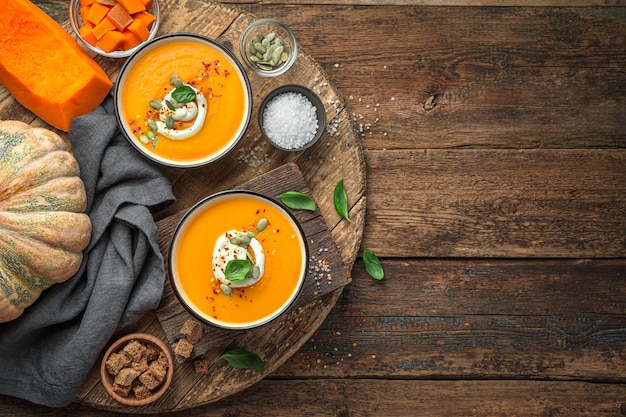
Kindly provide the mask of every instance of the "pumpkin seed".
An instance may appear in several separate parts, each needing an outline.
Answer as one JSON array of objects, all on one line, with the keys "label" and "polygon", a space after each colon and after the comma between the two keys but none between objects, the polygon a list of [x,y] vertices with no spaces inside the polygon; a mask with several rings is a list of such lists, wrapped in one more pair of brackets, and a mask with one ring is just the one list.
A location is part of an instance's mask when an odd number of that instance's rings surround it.
[{"label": "pumpkin seed", "polygon": [[279,46],[275,48],[272,54],[272,60],[278,62],[280,62],[281,56],[284,50],[284,48],[283,46]]},{"label": "pumpkin seed", "polygon": [[174,104],[169,100],[165,100],[166,106],[167,106],[169,110],[174,111],[176,110],[176,108]]},{"label": "pumpkin seed", "polygon": [[258,52],[262,53],[262,54],[266,52],[267,48],[261,43],[255,43],[254,46]]},{"label": "pumpkin seed", "polygon": [[283,40],[277,36],[275,32],[271,32],[264,36],[257,34],[248,45],[249,56],[251,61],[257,64],[258,67],[266,71],[270,71],[281,65],[288,60],[289,56],[285,49]]},{"label": "pumpkin seed", "polygon": [[165,120],[166,127],[169,129],[173,129],[174,125],[174,120],[173,116],[169,115],[168,115]]},{"label": "pumpkin seed", "polygon": [[158,126],[154,120],[150,119],[147,123],[148,127],[153,131],[158,131]]},{"label": "pumpkin seed", "polygon": [[259,278],[260,276],[260,267],[257,265],[252,265],[250,270],[248,273],[248,278],[255,280]]},{"label": "pumpkin seed", "polygon": [[250,244],[251,240],[251,237],[247,235],[243,235],[241,238],[241,241],[240,246],[245,247],[246,247]]},{"label": "pumpkin seed", "polygon": [[162,106],[161,102],[157,100],[153,100],[149,102],[150,107],[151,107],[156,110],[161,110]]},{"label": "pumpkin seed", "polygon": [[247,236],[251,238],[252,239],[256,238],[256,234],[254,232],[250,231],[248,231],[247,234]]},{"label": "pumpkin seed", "polygon": [[222,283],[221,285],[220,283],[220,289],[225,295],[230,296],[232,295],[232,288],[226,284]]},{"label": "pumpkin seed", "polygon": [[144,144],[148,144],[150,141],[150,140],[147,136],[142,134],[139,138],[142,143]]},{"label": "pumpkin seed", "polygon": [[240,236],[236,235],[236,236],[231,237],[229,241],[230,241],[231,244],[236,245],[240,245],[242,241]]},{"label": "pumpkin seed", "polygon": [[266,218],[261,218],[258,222],[256,226],[257,233],[264,231],[268,224],[268,222]]}]

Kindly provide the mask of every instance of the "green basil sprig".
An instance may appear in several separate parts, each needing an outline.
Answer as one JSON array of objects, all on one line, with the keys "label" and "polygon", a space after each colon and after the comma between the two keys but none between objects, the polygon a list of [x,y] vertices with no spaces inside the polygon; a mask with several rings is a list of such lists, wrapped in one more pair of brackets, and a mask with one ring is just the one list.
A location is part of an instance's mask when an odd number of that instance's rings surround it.
[{"label": "green basil sprig", "polygon": [[196,99],[196,92],[188,85],[183,84],[176,87],[171,94],[172,98],[179,103],[188,103]]},{"label": "green basil sprig", "polygon": [[216,361],[222,359],[229,363],[233,367],[244,369],[251,369],[263,374],[264,370],[264,362],[258,355],[245,349],[239,348],[233,348],[228,350],[216,359]]},{"label": "green basil sprig", "polygon": [[363,251],[363,259],[366,270],[369,275],[375,279],[380,280],[384,279],[384,271],[381,264],[379,259],[372,250],[367,249]]},{"label": "green basil sprig", "polygon": [[244,280],[251,269],[251,265],[249,259],[233,259],[228,262],[224,271],[225,277],[228,281],[235,282]]},{"label": "green basil sprig", "polygon": [[336,210],[339,214],[341,216],[350,222],[352,221],[349,217],[348,206],[348,201],[346,192],[344,186],[344,181],[342,178],[336,185],[334,191],[334,205]]},{"label": "green basil sprig", "polygon": [[303,193],[296,191],[288,191],[278,196],[279,199],[288,207],[295,210],[303,210],[316,211],[316,205],[313,199],[309,196]]}]

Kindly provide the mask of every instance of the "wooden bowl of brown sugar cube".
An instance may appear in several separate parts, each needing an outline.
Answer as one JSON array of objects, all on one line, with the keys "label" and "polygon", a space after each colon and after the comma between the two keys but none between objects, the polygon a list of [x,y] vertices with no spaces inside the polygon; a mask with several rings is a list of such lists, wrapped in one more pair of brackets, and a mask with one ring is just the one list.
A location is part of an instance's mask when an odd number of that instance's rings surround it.
[{"label": "wooden bowl of brown sugar cube", "polygon": [[119,402],[127,405],[136,406],[146,405],[160,398],[167,390],[171,383],[173,376],[173,360],[171,352],[167,345],[157,337],[144,333],[133,333],[122,337],[116,341],[107,349],[102,360],[100,372],[103,385],[109,395]]}]

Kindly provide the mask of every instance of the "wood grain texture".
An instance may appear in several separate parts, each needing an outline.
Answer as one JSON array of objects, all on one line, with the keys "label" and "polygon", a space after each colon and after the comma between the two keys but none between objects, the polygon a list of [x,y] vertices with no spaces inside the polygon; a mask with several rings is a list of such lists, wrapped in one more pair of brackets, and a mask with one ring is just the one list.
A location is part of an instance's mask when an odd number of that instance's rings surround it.
[{"label": "wood grain texture", "polygon": [[[593,384],[581,382],[535,381],[446,381],[358,379],[294,380],[275,380],[265,379],[248,390],[216,403],[179,412],[156,413],[151,415],[155,417],[244,417],[248,416],[263,417],[290,416],[296,415],[321,417],[374,416],[421,417],[461,415],[470,417],[495,416],[534,417],[557,416],[618,417],[626,414],[626,387],[622,384]],[[14,398],[1,398],[0,413],[9,411],[11,417],[50,416],[115,417],[121,414],[74,404],[61,411],[33,405]],[[268,401],[279,393],[281,399],[277,401]],[[298,404],[297,413],[294,413],[294,404]]]},{"label": "wood grain texture", "polygon": [[[352,281],[304,345],[270,375],[245,390],[213,403],[159,416],[451,416],[626,416],[626,262],[624,257],[626,148],[626,6],[622,0],[395,0],[245,1],[223,2],[247,13],[284,20],[295,31],[298,41],[332,83],[332,91],[319,82],[312,86],[327,92],[326,101],[339,97],[339,129],[351,129],[346,121],[353,120],[363,147],[367,187],[352,209],[365,227],[362,243],[338,238],[347,224],[324,213],[342,254],[373,248],[381,257],[387,278],[376,282],[365,273],[361,259],[343,259],[352,269]],[[78,404],[62,409],[48,409],[3,396],[0,400],[0,415],[113,417],[121,414]],[[318,155],[298,159],[298,167],[331,185],[339,173],[316,169],[333,161]],[[64,19],[66,0],[36,0]],[[315,198],[328,198],[328,186],[310,184]],[[217,21],[206,29],[225,37],[224,22]],[[338,141],[334,152],[351,152],[351,141]],[[158,333],[160,326],[149,318],[138,326]],[[182,207],[202,193],[192,185],[189,200],[182,196]],[[183,185],[187,178],[168,172]],[[190,395],[206,395],[201,386]],[[263,173],[274,165],[261,165]]]}]

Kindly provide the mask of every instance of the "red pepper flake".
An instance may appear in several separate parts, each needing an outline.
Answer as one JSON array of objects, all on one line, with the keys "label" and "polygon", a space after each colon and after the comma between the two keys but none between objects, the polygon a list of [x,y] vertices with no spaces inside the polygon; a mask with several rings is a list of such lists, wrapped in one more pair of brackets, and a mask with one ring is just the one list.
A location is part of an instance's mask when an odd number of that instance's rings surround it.
[{"label": "red pepper flake", "polygon": [[230,74],[230,72],[226,69],[225,68],[224,73],[225,77],[228,78]]}]

